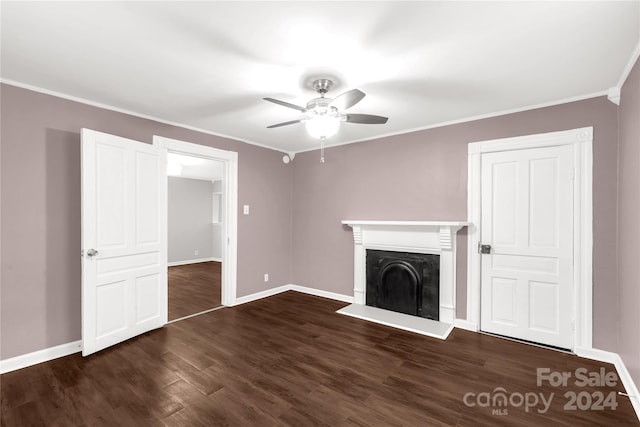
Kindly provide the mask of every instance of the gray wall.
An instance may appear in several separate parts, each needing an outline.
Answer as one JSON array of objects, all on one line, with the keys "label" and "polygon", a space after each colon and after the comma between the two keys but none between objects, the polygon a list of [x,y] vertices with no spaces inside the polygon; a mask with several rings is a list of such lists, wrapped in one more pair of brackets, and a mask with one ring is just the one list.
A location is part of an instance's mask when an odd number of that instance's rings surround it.
[{"label": "gray wall", "polygon": [[640,274],[638,268],[640,257],[640,119],[640,60],[635,65],[622,88],[619,115],[620,126],[619,145],[619,208],[618,214],[619,222],[618,258],[620,291],[619,296],[619,316],[620,338],[619,353],[636,384],[640,386]]},{"label": "gray wall", "polygon": [[[618,286],[616,281],[617,165],[617,106],[602,97],[593,99],[374,140],[327,149],[325,155],[326,163],[320,165],[318,152],[299,153],[293,162],[293,283],[353,296],[353,240],[351,230],[339,224],[342,219],[397,220],[467,220],[467,144],[476,141],[564,130],[589,126],[594,126],[594,294],[594,345],[598,348],[615,351],[617,347],[617,334],[611,332],[617,329]],[[458,317],[465,318],[466,292],[464,254],[460,251],[461,261],[458,265]]]},{"label": "gray wall", "polygon": [[[466,218],[467,143],[474,141],[594,126],[594,347],[617,352],[619,319],[629,324],[622,332],[621,352],[638,381],[638,353],[637,274],[630,265],[638,259],[632,241],[623,237],[625,229],[632,230],[637,208],[637,164],[638,136],[632,102],[624,100],[637,84],[637,66],[624,89],[621,116],[621,139],[621,225],[620,249],[636,257],[618,260],[617,199],[618,181],[618,108],[604,97],[327,149],[325,164],[320,165],[318,152],[300,153],[290,165],[284,165],[279,152],[97,108],[2,84],[1,113],[2,126],[1,189],[2,200],[1,329],[2,359],[80,339],[80,127],[86,127],[150,143],[153,134],[239,152],[239,210],[243,204],[251,204],[251,216],[238,215],[238,297],[266,289],[261,275],[270,273],[272,288],[289,282],[351,296],[353,271],[353,243],[350,229],[340,226],[341,219],[441,220]],[[459,317],[464,317],[466,283],[458,283]],[[465,276],[464,262],[459,262],[459,279]],[[618,289],[618,266],[622,285]]]},{"label": "gray wall", "polygon": [[[168,263],[210,258],[214,257],[212,213],[213,205],[213,183],[209,181],[178,177],[168,177]],[[194,254],[197,249],[198,255]]]},{"label": "gray wall", "polygon": [[4,359],[81,339],[80,295],[81,277],[80,248],[80,129],[84,127],[150,143],[153,135],[157,135],[237,152],[239,160],[238,205],[251,204],[251,216],[238,215],[238,262],[237,295],[242,296],[266,289],[262,274],[270,273],[270,288],[290,283],[291,225],[291,165],[282,164],[282,153],[224,138],[188,130],[2,84],[0,106],[2,151],[1,164],[1,249],[0,358]]}]

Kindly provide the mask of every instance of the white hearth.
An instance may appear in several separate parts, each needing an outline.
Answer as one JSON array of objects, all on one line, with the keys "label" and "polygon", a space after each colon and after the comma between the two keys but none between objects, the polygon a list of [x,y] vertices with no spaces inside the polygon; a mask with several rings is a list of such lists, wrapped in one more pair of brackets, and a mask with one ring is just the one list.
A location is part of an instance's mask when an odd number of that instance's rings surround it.
[{"label": "white hearth", "polygon": [[[445,339],[452,330],[455,316],[456,250],[456,232],[470,223],[455,221],[367,221],[345,220],[341,223],[353,228],[354,246],[354,303],[338,311],[339,313],[438,338]],[[368,249],[402,252],[434,254],[440,255],[439,321],[384,310],[366,305],[366,254]]]}]

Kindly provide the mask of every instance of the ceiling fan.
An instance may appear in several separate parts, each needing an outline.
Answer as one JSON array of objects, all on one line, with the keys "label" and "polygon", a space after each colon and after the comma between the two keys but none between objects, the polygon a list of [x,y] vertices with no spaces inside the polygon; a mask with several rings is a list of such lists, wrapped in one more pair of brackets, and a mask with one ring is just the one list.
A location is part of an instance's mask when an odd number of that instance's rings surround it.
[{"label": "ceiling fan", "polygon": [[364,124],[384,124],[388,121],[387,117],[365,114],[358,114],[344,113],[343,111],[353,107],[367,95],[358,89],[353,89],[343,93],[335,98],[324,97],[333,85],[333,81],[329,79],[318,79],[313,82],[313,88],[321,97],[312,99],[303,107],[287,102],[267,97],[262,99],[270,102],[302,112],[306,117],[269,126],[266,128],[275,128],[304,122],[308,132],[314,137],[324,140],[334,135],[337,131],[341,122]]}]

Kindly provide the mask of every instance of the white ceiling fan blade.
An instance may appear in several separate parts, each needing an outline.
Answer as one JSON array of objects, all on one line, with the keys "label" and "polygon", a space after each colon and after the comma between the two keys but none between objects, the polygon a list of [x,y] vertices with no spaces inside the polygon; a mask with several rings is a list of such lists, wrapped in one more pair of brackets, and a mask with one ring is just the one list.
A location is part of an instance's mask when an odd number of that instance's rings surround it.
[{"label": "white ceiling fan blade", "polygon": [[265,97],[264,100],[280,105],[286,107],[298,110],[302,112],[306,112],[307,110],[306,108],[293,104],[287,102],[268,97]]},{"label": "white ceiling fan blade", "polygon": [[345,122],[364,124],[384,124],[388,121],[388,117],[379,116],[375,115],[363,114],[347,114]]},{"label": "white ceiling fan blade", "polygon": [[294,120],[292,121],[284,122],[268,126],[266,127],[269,128],[275,128],[290,125],[298,123],[299,123],[303,120]]},{"label": "white ceiling fan blade", "polygon": [[363,99],[366,95],[365,93],[357,89],[353,89],[340,95],[331,101],[330,106],[336,108],[340,111],[345,110],[355,105]]}]

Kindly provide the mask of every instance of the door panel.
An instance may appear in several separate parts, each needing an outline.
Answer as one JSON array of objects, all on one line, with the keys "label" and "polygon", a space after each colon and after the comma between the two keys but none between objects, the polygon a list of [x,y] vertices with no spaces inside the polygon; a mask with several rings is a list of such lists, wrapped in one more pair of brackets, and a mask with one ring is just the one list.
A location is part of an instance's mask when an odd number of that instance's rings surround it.
[{"label": "door panel", "polygon": [[[166,179],[165,162],[159,149],[151,145],[89,130],[82,129],[82,245],[83,249],[82,274],[82,327],[83,355],[87,355],[163,325],[167,322],[166,210]],[[89,249],[98,250],[95,256],[88,256]]]},{"label": "door panel", "polygon": [[534,159],[530,161],[529,166],[530,173],[529,182],[530,193],[529,214],[530,219],[529,236],[530,247],[543,247],[554,248],[558,246],[558,210],[559,186],[557,173],[559,167],[557,158],[549,159]]},{"label": "door panel", "polygon": [[517,288],[517,282],[510,278],[492,277],[491,288],[491,294],[493,297],[491,300],[491,319],[495,322],[507,325],[515,325],[517,322]]},{"label": "door panel", "polygon": [[158,245],[160,236],[159,229],[159,217],[156,212],[160,202],[159,201],[158,180],[160,163],[158,159],[158,153],[136,152],[136,188],[135,199],[136,207],[135,211],[136,217],[135,222],[136,240],[135,242],[137,246],[150,245]]},{"label": "door panel", "polygon": [[[103,249],[112,248],[124,248],[126,244],[126,219],[125,215],[128,209],[127,203],[125,179],[125,152],[123,148],[95,141],[95,158],[87,159],[96,163],[90,167],[95,170],[95,195],[97,205],[95,209],[96,223],[101,225],[97,230],[97,240],[96,245]],[[83,149],[86,153],[88,147],[84,146],[84,135],[83,137]],[[83,169],[89,168],[89,165],[83,165]]]},{"label": "door panel", "polygon": [[482,243],[491,245],[491,254],[482,254],[481,315],[481,329],[488,332],[570,349],[573,341],[572,319],[573,315],[572,292],[573,278],[573,149],[570,145],[489,153],[482,155]]},{"label": "door panel", "polygon": [[541,332],[546,332],[559,333],[559,307],[560,303],[559,298],[559,285],[556,283],[550,283],[531,281],[529,285],[529,299],[530,327]]},{"label": "door panel", "polygon": [[497,244],[512,246],[516,244],[517,238],[517,220],[518,216],[517,207],[518,164],[515,162],[506,162],[504,163],[496,163],[493,167],[492,183],[493,191],[495,195],[493,199],[493,215],[492,219],[493,241]]}]

